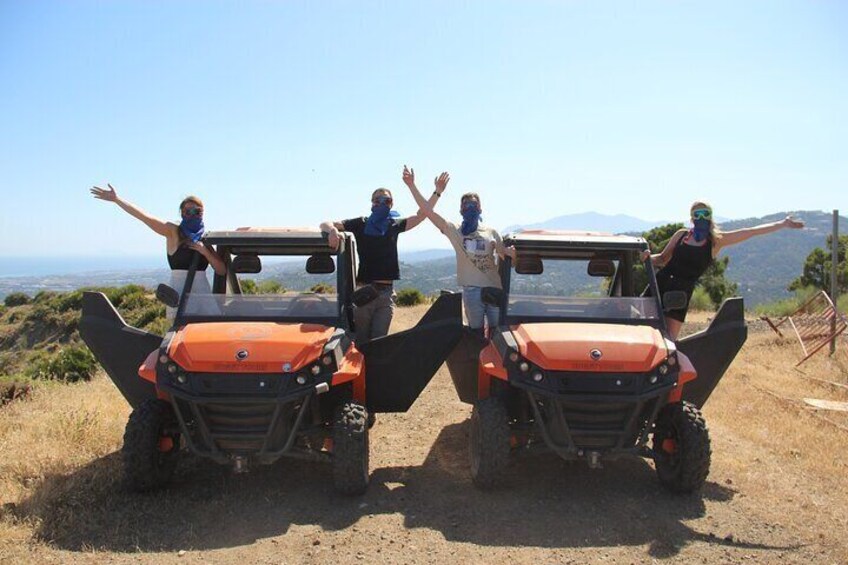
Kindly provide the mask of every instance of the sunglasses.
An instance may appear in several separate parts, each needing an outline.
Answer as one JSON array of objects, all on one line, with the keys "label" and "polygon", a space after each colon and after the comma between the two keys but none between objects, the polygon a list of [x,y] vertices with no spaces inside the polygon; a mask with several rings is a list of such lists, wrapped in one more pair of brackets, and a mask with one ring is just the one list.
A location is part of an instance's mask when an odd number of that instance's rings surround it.
[{"label": "sunglasses", "polygon": [[372,200],[372,204],[379,205],[391,205],[393,201],[390,197],[381,196]]},{"label": "sunglasses", "polygon": [[189,207],[184,209],[183,214],[185,216],[191,217],[192,216],[201,216],[203,213],[203,209],[198,207]]},{"label": "sunglasses", "polygon": [[711,210],[707,209],[697,209],[692,211],[692,218],[696,220],[711,220],[712,214]]}]

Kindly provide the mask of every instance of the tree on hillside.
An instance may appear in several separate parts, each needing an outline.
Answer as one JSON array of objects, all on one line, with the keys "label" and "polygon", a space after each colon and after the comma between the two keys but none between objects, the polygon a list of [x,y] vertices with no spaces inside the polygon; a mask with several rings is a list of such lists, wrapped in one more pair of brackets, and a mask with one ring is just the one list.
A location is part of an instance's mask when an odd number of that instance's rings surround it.
[{"label": "tree on hillside", "polygon": [[[829,291],[830,289],[832,258],[832,235],[827,235],[826,250],[818,247],[809,253],[803,267],[802,275],[790,283],[788,290],[793,291],[811,286],[818,289]],[[848,292],[848,262],[846,262],[846,249],[848,249],[848,235],[839,237],[837,256],[838,263],[837,272],[837,286],[840,294]]]},{"label": "tree on hillside", "polygon": [[[739,285],[728,280],[725,275],[729,260],[728,256],[713,262],[698,282],[698,286],[704,288],[714,306],[718,307],[725,298],[735,295]],[[658,253],[662,251],[675,233],[684,227],[682,223],[674,223],[656,227],[642,234],[649,244],[652,253]],[[637,264],[634,275],[636,289],[647,287],[648,282],[647,274],[643,266]]]}]

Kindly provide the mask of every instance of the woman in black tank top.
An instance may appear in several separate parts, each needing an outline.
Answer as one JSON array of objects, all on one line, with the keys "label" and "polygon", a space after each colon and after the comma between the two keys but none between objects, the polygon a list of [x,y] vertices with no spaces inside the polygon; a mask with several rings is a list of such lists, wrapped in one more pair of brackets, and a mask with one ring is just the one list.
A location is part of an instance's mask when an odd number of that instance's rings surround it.
[{"label": "woman in black tank top", "polygon": [[[739,243],[757,235],[763,235],[784,228],[803,228],[804,223],[787,216],[784,220],[721,233],[714,224],[712,208],[706,202],[694,202],[690,209],[690,216],[693,224],[692,228],[678,230],[669,241],[661,253],[652,255],[646,251],[644,261],[650,257],[652,265],[661,267],[656,274],[660,295],[668,291],[684,291],[690,299],[699,279],[710,266],[721,249]],[[672,339],[676,339],[685,320],[688,307],[665,312],[667,325]]]},{"label": "woman in black tank top", "polygon": [[[165,237],[168,263],[172,271],[171,286],[181,293],[185,272],[189,269],[194,258],[199,256],[198,269],[204,271],[210,263],[217,274],[223,275],[227,272],[224,263],[212,247],[202,242],[203,228],[203,203],[197,196],[186,197],[180,204],[181,223],[177,224],[161,220],[152,216],[130,203],[120,198],[111,184],[107,184],[108,190],[94,186],[90,191],[95,198],[114,203],[132,216],[141,221],[156,233]],[[197,286],[206,283],[205,288],[199,290],[193,286],[192,291],[211,292],[205,276],[199,276],[194,279]]]}]

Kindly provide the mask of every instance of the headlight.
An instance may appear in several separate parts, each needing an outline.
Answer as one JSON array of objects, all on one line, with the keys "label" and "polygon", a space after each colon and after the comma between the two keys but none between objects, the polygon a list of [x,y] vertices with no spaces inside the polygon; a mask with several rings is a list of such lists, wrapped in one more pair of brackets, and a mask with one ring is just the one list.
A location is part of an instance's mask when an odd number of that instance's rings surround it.
[{"label": "headlight", "polygon": [[321,367],[318,365],[316,364],[311,367],[310,371],[313,375],[317,376],[321,371]]},{"label": "headlight", "polygon": [[667,360],[668,365],[671,366],[675,366],[677,363],[677,357],[674,355],[670,355]]},{"label": "headlight", "polygon": [[530,367],[529,368],[529,364],[525,361],[524,361],[520,363],[519,368],[522,372],[528,372]]},{"label": "headlight", "polygon": [[321,360],[322,364],[326,366],[330,366],[334,361],[332,354],[328,354],[323,356]]},{"label": "headlight", "polygon": [[508,357],[510,361],[514,363],[518,362],[519,358],[519,354],[517,352],[513,351],[509,353]]},{"label": "headlight", "polygon": [[669,366],[664,363],[659,366],[658,371],[663,376],[667,374],[669,370]]}]

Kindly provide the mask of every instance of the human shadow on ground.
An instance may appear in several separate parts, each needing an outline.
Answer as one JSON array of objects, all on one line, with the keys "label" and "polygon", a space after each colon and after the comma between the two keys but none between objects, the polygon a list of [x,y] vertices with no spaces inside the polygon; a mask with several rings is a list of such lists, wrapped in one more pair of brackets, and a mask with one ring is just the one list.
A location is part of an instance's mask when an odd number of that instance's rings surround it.
[{"label": "human shadow on ground", "polygon": [[705,500],[721,503],[731,502],[736,491],[709,481],[700,495],[676,496],[662,490],[650,465],[641,459],[625,459],[607,464],[603,470],[590,470],[585,464],[567,463],[554,456],[515,457],[503,488],[481,493],[471,485],[467,461],[467,421],[443,427],[422,465],[373,468],[369,491],[362,497],[344,497],[333,492],[330,465],[286,460],[236,476],[228,469],[194,457],[186,457],[173,482],[165,489],[151,494],[133,494],[121,487],[120,453],[107,455],[68,475],[52,475],[14,511],[20,518],[36,520],[37,537],[65,550],[81,551],[93,548],[117,552],[199,550],[245,546],[261,539],[283,535],[293,525],[316,525],[331,532],[348,528],[365,515],[401,513],[406,527],[439,530],[447,540],[490,546],[527,546],[552,548],[648,545],[650,556],[661,558],[675,555],[690,542],[700,542],[752,549],[790,550],[795,548],[710,535],[689,527],[683,521],[705,516]]}]

